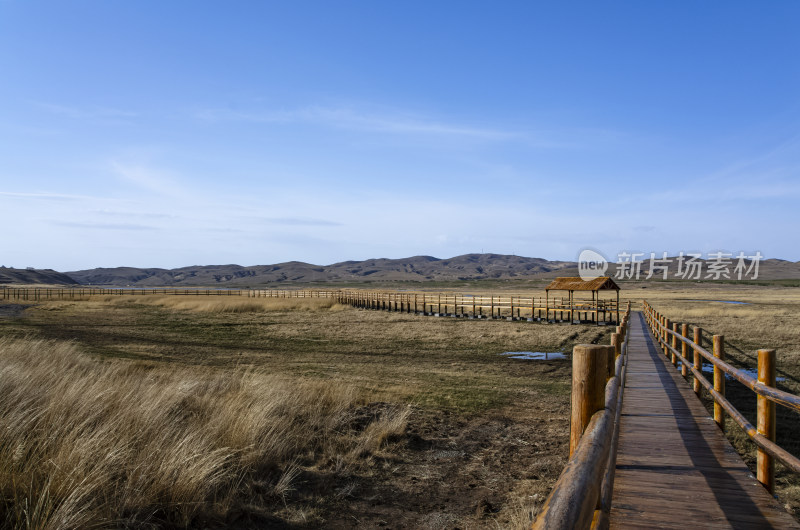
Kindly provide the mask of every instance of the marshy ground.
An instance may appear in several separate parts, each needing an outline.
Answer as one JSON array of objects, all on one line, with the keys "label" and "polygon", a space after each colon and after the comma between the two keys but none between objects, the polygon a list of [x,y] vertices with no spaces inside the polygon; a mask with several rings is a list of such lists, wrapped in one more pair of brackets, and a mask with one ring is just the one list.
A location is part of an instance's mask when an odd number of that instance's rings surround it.
[{"label": "marshy ground", "polygon": [[[239,490],[224,497],[218,490],[196,493],[191,502],[208,502],[207,508],[185,511],[164,500],[164,493],[140,498],[134,506],[118,500],[93,512],[96,518],[146,520],[158,525],[182,525],[188,521],[247,526],[375,526],[444,528],[524,525],[566,463],[570,379],[570,361],[520,361],[498,355],[508,350],[570,351],[574,343],[608,341],[609,328],[436,318],[354,309],[325,300],[266,300],[152,297],[102,297],[81,301],[38,303],[2,321],[5,349],[21,350],[8,370],[36,372],[37,388],[53,387],[52,403],[58,403],[63,370],[43,362],[25,369],[25,356],[35,349],[52,358],[80,357],[79,372],[88,380],[107,369],[121,370],[119,374],[98,378],[117,389],[145,376],[158,378],[166,385],[196,389],[180,395],[161,397],[175,407],[188,406],[199,417],[213,415],[216,400],[249,403],[250,398],[207,392],[208,378],[227,388],[245,373],[253,376],[247,395],[260,385],[278,386],[290,402],[322,387],[347,394],[346,403],[334,398],[339,419],[320,435],[318,426],[308,433],[309,444],[292,442],[292,449],[267,457],[271,465],[250,469],[243,463],[221,464],[216,472],[239,466],[220,487]],[[231,445],[218,435],[201,447],[208,451],[221,450]],[[370,442],[369,430],[385,430],[383,422],[402,422]],[[154,399],[152,386],[141,398],[133,388],[126,395],[131,400]],[[252,433],[236,446],[242,451],[260,436]],[[291,439],[301,439],[309,427],[301,421]],[[90,401],[107,399],[95,383]],[[202,421],[184,427],[199,432],[209,428]],[[21,378],[19,394],[32,375]],[[181,405],[193,396],[200,402]],[[228,404],[227,415],[237,414]]]},{"label": "marshy ground", "polygon": [[[19,421],[0,446],[2,463],[3,527],[21,527],[32,514],[52,524],[67,516],[104,525],[283,527],[291,528],[372,526],[435,528],[525,527],[566,464],[569,423],[570,360],[526,361],[500,356],[505,351],[570,351],[575,343],[608,342],[611,328],[442,318],[354,309],[327,300],[233,299],[214,297],[107,297],[76,301],[56,301],[19,304],[0,311],[4,395],[30,396],[30,400],[1,398],[3,417],[50,418],[29,425]],[[729,355],[739,365],[752,367],[756,347],[776,347],[779,352],[779,376],[787,376],[783,387],[797,394],[800,375],[800,290],[789,288],[652,284],[622,292],[635,302],[644,295],[657,310],[727,337]],[[151,460],[176,471],[205,454],[207,466],[195,466],[196,475],[151,482],[134,491],[130,485]],[[791,413],[779,416],[779,443],[797,455],[798,421]],[[798,479],[779,471],[779,496],[791,511],[800,509]],[[64,440],[83,439],[91,433],[95,444],[83,446],[83,460],[43,433],[56,428]],[[69,496],[80,472],[92,477],[96,484],[82,492],[84,505]],[[729,393],[744,413],[756,398],[729,385]],[[754,460],[754,452],[731,424],[729,430],[738,450]],[[746,301],[751,305],[688,302],[698,298]],[[160,444],[148,444],[141,433],[159,434]],[[58,473],[48,462],[60,461]],[[107,456],[106,467],[95,465]],[[113,426],[138,425],[135,430]]]}]

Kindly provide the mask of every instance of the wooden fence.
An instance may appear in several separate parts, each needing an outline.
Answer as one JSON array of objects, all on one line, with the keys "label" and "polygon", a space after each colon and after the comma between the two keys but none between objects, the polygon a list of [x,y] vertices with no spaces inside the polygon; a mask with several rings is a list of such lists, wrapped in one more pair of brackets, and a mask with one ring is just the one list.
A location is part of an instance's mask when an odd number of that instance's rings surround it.
[{"label": "wooden fence", "polygon": [[570,460],[557,481],[542,510],[533,525],[534,529],[565,529],[586,528],[595,525],[601,528],[607,527],[611,507],[621,412],[627,366],[627,355],[629,335],[630,302],[620,324],[612,335],[610,346],[596,345],[576,345],[573,351],[573,364],[570,436]]},{"label": "wooden fence", "polygon": [[29,287],[1,287],[0,292],[0,299],[13,300],[39,300],[80,299],[89,297],[106,295],[123,296],[169,295],[180,296],[226,296],[249,297],[298,298],[323,298],[338,297],[341,291],[309,290],[262,290],[240,289],[203,289],[199,288],[191,289],[161,288],[109,288],[87,287],[51,288]]},{"label": "wooden fence", "polygon": [[[689,325],[672,321],[652,308],[645,300],[643,306],[647,322],[663,351],[677,369],[679,363],[682,375],[686,378],[690,372],[694,379],[693,390],[700,396],[703,387],[709,392],[714,401],[714,418],[719,427],[724,430],[724,413],[728,414],[745,432],[757,447],[757,479],[770,493],[774,492],[775,481],[774,470],[774,459],[778,460],[792,471],[800,473],[800,459],[775,444],[776,426],[775,403],[779,404],[792,410],[800,412],[800,397],[775,388],[776,380],[776,351],[772,349],[758,349],[758,377],[754,378],[746,372],[736,368],[725,361],[724,336],[712,335],[713,352],[709,352],[701,346],[703,329],[693,326],[693,340],[689,338]],[[757,394],[757,425],[753,426],[725,397],[725,378],[726,374]],[[713,384],[706,379],[702,370],[702,359],[713,365]],[[689,356],[689,349],[693,352],[691,360]]]},{"label": "wooden fence", "polygon": [[335,290],[192,289],[160,288],[98,288],[92,287],[52,288],[3,287],[0,297],[7,300],[73,300],[102,295],[127,296],[165,295],[184,296],[231,296],[257,298],[335,298],[340,302],[357,307],[440,316],[540,321],[594,323],[599,325],[619,323],[619,304],[614,300],[571,300],[567,297],[544,297],[513,295],[485,295],[444,292],[440,293],[399,291]]},{"label": "wooden fence", "polygon": [[482,295],[447,293],[356,291],[341,291],[342,302],[358,307],[415,313],[429,315],[474,318],[505,318],[511,320],[574,322],[605,324],[616,323],[618,319],[618,305],[615,300],[577,301],[562,297],[555,298],[512,295]]}]

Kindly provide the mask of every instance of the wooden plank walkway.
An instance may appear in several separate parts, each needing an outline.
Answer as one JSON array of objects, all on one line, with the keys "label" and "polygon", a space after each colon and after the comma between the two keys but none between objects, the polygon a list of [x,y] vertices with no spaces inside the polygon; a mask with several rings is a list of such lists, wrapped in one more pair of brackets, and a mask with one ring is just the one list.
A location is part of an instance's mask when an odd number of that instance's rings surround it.
[{"label": "wooden plank walkway", "polygon": [[689,385],[674,368],[655,344],[642,313],[631,313],[627,377],[624,394],[610,524],[611,528],[800,528],[798,524],[758,482],[722,433]]}]

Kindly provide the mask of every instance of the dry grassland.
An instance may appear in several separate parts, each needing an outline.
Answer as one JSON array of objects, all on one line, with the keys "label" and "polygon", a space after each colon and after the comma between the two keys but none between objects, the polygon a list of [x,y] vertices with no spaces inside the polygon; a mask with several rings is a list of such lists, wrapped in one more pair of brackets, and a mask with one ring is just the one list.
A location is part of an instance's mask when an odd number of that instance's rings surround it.
[{"label": "dry grassland", "polygon": [[[412,528],[524,528],[567,462],[570,361],[524,362],[497,355],[505,351],[570,351],[576,343],[607,342],[611,328],[438,318],[355,309],[324,299],[280,299],[191,296],[107,296],[78,301],[43,302],[0,312],[3,423],[9,427],[0,447],[5,528],[29,527],[27,520],[96,522],[101,526],[164,526],[307,527],[399,526]],[[647,301],[671,318],[725,335],[728,355],[736,366],[754,368],[756,348],[777,347],[782,388],[800,394],[800,289],[751,286],[667,284],[623,285],[622,300]],[[779,415],[779,444],[799,455],[800,426],[794,413]],[[800,480],[779,468],[779,496],[789,509],[800,513]],[[729,383],[728,394],[744,414],[754,417],[755,396]],[[732,442],[752,466],[755,452],[733,424],[728,425]],[[750,306],[692,301],[698,299],[745,301]],[[18,398],[3,400],[10,390]]]},{"label": "dry grassland", "polygon": [[341,527],[388,524],[422,528],[524,527],[566,464],[570,361],[524,362],[497,355],[508,350],[569,351],[576,342],[608,341],[608,328],[435,318],[353,309],[328,300],[252,299],[217,297],[106,297],[79,301],[42,302],[0,322],[3,380],[2,420],[7,427],[2,445],[3,526],[11,528],[66,526],[233,526]]},{"label": "dry grassland", "polygon": [[4,526],[15,528],[84,528],[98,526],[179,526],[233,522],[243,517],[269,523],[274,500],[283,498],[295,488],[304,458],[311,451],[317,461],[344,468],[366,455],[379,454],[387,440],[404,433],[409,408],[388,409],[358,430],[347,429],[356,400],[354,388],[307,381],[299,383],[242,369],[225,372],[194,368],[167,369],[126,362],[106,363],[83,355],[74,344],[36,340],[0,339],[0,418],[0,483]]}]

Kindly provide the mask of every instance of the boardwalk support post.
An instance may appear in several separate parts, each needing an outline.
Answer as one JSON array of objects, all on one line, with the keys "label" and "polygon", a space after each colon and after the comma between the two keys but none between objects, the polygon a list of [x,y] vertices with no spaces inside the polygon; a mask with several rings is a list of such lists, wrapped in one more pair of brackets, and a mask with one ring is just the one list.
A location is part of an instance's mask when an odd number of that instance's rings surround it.
[{"label": "boardwalk support post", "polygon": [[[688,339],[689,327],[688,323],[683,323],[681,329],[681,335],[684,339]],[[681,366],[681,374],[685,379],[688,375],[689,370],[686,362],[682,361]],[[688,346],[686,342],[682,342],[681,353],[684,359],[688,359]]]},{"label": "boardwalk support post", "polygon": [[[701,357],[700,352],[693,348],[694,354],[694,367],[699,373],[702,368]],[[698,327],[694,327],[694,338],[693,342],[699,346],[703,345],[702,344],[702,329]],[[702,385],[700,381],[695,375],[693,385],[693,389],[698,398],[701,394]]]},{"label": "boardwalk support post", "polygon": [[605,383],[612,378],[615,374],[615,363],[616,365],[615,347],[613,343],[610,345],[603,346],[606,351],[605,356],[607,364],[606,379]]},{"label": "boardwalk support post", "polygon": [[[670,351],[671,362],[673,366],[677,367],[678,358],[674,351]],[[677,350],[677,338],[675,334],[671,335],[671,344],[672,350]],[[678,328],[679,324],[673,321],[671,329],[673,333],[678,333]]]},{"label": "boardwalk support post", "polygon": [[[718,392],[721,396],[725,397],[725,376],[724,371],[715,365],[713,373],[713,378],[714,390]],[[720,335],[713,335],[713,356],[724,361],[724,336]],[[723,406],[715,400],[714,403],[714,420],[723,432],[725,431],[725,420]]]},{"label": "boardwalk support post", "polygon": [[[614,361],[616,361],[616,357],[622,354],[622,343],[624,335],[624,331],[619,331],[616,333],[612,333],[611,338],[611,343],[614,347]],[[617,328],[620,330],[621,326]]]},{"label": "boardwalk support post", "polygon": [[609,348],[602,345],[581,344],[575,346],[573,350],[573,370],[571,404],[570,443],[570,457],[573,454],[593,414],[605,406],[605,386],[607,381]]},{"label": "boardwalk support post", "polygon": [[[775,403],[766,397],[759,394],[757,398],[757,432],[773,442],[776,438],[776,426]],[[758,354],[758,382],[774,388],[776,381],[776,351],[772,349],[759,349]],[[775,470],[773,457],[758,447],[757,456],[757,479],[770,493],[774,494],[775,478]]]}]

